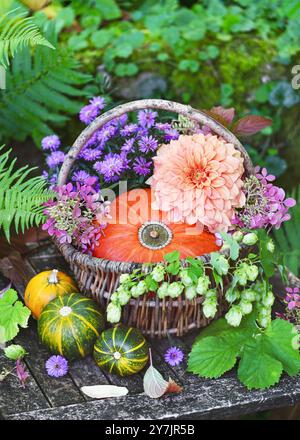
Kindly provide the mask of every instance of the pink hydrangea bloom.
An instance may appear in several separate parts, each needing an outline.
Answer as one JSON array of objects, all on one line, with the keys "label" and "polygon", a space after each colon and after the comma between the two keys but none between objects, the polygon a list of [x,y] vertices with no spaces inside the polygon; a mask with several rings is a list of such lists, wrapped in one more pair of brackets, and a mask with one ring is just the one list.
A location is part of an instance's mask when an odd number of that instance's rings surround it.
[{"label": "pink hydrangea bloom", "polygon": [[169,144],[165,144],[160,147],[154,160],[154,172],[152,177],[148,180],[154,193],[155,201],[153,208],[168,212],[171,221],[180,222],[185,222],[189,224],[197,224],[203,227],[207,227],[210,232],[227,231],[231,226],[231,220],[234,215],[234,209],[243,206],[245,202],[245,196],[242,190],[243,182],[241,178],[244,171],[242,154],[235,149],[234,145],[215,135],[198,133],[191,136],[185,135],[180,136],[178,140],[172,140]]}]

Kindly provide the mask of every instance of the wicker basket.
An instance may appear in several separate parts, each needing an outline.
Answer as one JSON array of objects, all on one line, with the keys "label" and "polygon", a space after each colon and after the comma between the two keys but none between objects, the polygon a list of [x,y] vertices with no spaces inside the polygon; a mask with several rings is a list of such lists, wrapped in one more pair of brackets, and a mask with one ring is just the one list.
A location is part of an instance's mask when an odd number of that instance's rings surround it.
[{"label": "wicker basket", "polygon": [[[165,337],[168,333],[180,336],[195,328],[206,327],[210,321],[204,317],[201,304],[203,300],[200,296],[191,301],[186,300],[183,295],[175,300],[169,298],[161,300],[157,297],[151,300],[145,295],[136,299],[131,299],[129,304],[124,307],[122,322],[140,329],[143,333],[153,337]],[[252,174],[253,168],[250,158],[238,139],[227,129],[207,114],[185,105],[170,101],[154,99],[147,99],[127,103],[116,107],[100,116],[81,133],[68,153],[62,165],[58,179],[58,185],[66,184],[68,174],[80,151],[96,130],[100,128],[106,123],[117,117],[129,112],[144,109],[153,109],[164,110],[182,115],[198,123],[207,125],[215,133],[221,136],[228,142],[232,143],[242,154],[244,158],[245,175]],[[92,297],[99,302],[101,307],[105,310],[111,295],[119,285],[119,278],[121,274],[130,272],[141,266],[143,271],[147,271],[147,267],[136,263],[120,262],[91,257],[76,250],[71,244],[61,244],[55,239],[56,245],[70,266],[74,274],[82,293]],[[223,297],[224,293],[219,290],[218,295],[218,312],[216,317],[222,316],[226,310],[226,305]],[[208,260],[210,256],[203,256],[202,259]],[[228,284],[225,279],[224,288]]]}]

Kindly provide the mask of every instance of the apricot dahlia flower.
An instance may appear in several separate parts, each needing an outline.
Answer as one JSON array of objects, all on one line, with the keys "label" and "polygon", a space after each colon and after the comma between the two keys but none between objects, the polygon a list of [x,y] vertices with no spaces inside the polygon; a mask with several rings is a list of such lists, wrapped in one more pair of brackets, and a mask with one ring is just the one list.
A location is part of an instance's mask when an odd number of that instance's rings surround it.
[{"label": "apricot dahlia flower", "polygon": [[243,182],[241,178],[244,171],[242,154],[230,143],[215,135],[209,134],[196,134],[191,136],[187,135],[180,136],[178,140],[173,140],[168,144],[161,145],[154,159],[154,174],[148,181],[154,193],[155,200],[153,208],[168,212],[170,219],[175,222],[185,222],[189,224],[197,224],[201,227],[207,227],[210,232],[227,231],[231,226],[235,208],[242,207],[245,203],[245,197],[242,191]]}]

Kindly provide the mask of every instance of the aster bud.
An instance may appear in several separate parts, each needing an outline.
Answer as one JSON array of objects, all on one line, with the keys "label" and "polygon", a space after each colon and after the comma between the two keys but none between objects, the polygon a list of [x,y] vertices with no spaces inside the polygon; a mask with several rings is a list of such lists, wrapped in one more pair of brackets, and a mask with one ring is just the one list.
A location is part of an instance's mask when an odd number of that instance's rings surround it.
[{"label": "aster bud", "polygon": [[169,284],[167,282],[163,282],[159,287],[157,290],[157,296],[161,299],[165,298],[168,294],[168,288]]},{"label": "aster bud", "polygon": [[208,289],[208,288],[210,284],[210,280],[208,276],[206,275],[204,275],[198,279],[198,281],[197,285],[196,290],[199,295],[204,295]]},{"label": "aster bud", "polygon": [[267,249],[270,253],[274,253],[275,249],[274,241],[272,239],[269,239],[268,243],[267,241]]},{"label": "aster bud", "polygon": [[184,285],[185,286],[190,286],[194,283],[193,282],[189,275],[188,276],[188,271],[186,269],[182,269],[180,272],[180,277],[181,281]]},{"label": "aster bud", "polygon": [[243,237],[242,242],[243,243],[247,245],[254,245],[258,240],[258,238],[256,234],[254,233],[248,233]]},{"label": "aster bud", "polygon": [[236,327],[238,327],[239,326],[243,316],[241,308],[238,306],[232,306],[225,316],[226,319],[229,325]]},{"label": "aster bud", "polygon": [[179,282],[172,282],[168,287],[168,295],[172,298],[177,298],[182,292],[184,288],[183,284],[182,284]]},{"label": "aster bud", "polygon": [[163,281],[165,274],[165,267],[162,265],[159,265],[155,266],[151,273],[151,275],[154,281],[159,282]]},{"label": "aster bud", "polygon": [[197,294],[196,287],[194,286],[187,286],[185,289],[185,293],[186,299],[191,300],[195,298]]},{"label": "aster bud", "polygon": [[120,284],[126,283],[126,282],[130,281],[131,278],[129,274],[122,274],[120,277]]},{"label": "aster bud", "polygon": [[113,303],[109,303],[107,307],[107,321],[111,323],[117,323],[120,321],[121,317],[121,308],[120,306]]},{"label": "aster bud", "polygon": [[255,281],[258,275],[258,267],[256,265],[246,266],[246,273],[249,281]]},{"label": "aster bud", "polygon": [[232,236],[232,237],[235,241],[240,242],[243,238],[243,233],[241,231],[237,231],[233,233]]}]

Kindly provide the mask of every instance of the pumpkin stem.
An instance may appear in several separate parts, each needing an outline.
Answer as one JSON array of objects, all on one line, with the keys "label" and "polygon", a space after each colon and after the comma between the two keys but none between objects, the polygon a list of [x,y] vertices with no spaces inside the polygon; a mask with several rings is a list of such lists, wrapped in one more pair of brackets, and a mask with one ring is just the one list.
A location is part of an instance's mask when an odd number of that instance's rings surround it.
[{"label": "pumpkin stem", "polygon": [[53,269],[48,279],[48,282],[51,284],[58,284],[59,280],[58,279],[57,273],[58,275],[58,271],[57,269]]}]

